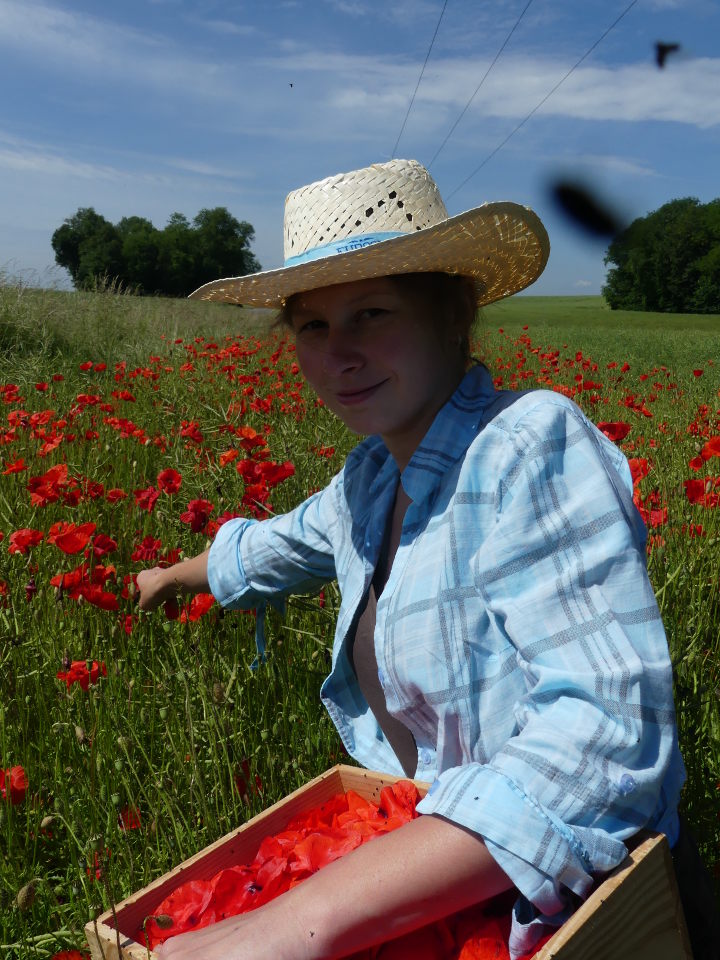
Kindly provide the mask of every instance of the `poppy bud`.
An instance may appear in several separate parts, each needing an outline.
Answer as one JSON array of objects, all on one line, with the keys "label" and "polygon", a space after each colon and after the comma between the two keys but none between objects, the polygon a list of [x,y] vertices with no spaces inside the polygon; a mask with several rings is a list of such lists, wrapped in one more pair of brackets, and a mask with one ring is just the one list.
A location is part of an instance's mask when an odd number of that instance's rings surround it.
[{"label": "poppy bud", "polygon": [[51,826],[55,819],[55,817],[51,815],[47,815],[41,820],[40,827],[42,830],[46,830]]},{"label": "poppy bud", "polygon": [[18,909],[22,912],[29,910],[32,906],[35,900],[36,884],[36,880],[33,879],[22,887],[19,891],[16,897],[16,902]]},{"label": "poppy bud", "polygon": [[214,681],[212,689],[212,696],[215,703],[219,705],[225,702],[225,686],[219,681]]},{"label": "poppy bud", "polygon": [[169,916],[165,914],[161,914],[154,917],[155,922],[160,929],[168,929],[173,926],[173,919]]},{"label": "poppy bud", "polygon": [[74,729],[77,740],[80,745],[84,744],[87,741],[87,737],[86,733],[82,727],[78,725],[75,725]]}]

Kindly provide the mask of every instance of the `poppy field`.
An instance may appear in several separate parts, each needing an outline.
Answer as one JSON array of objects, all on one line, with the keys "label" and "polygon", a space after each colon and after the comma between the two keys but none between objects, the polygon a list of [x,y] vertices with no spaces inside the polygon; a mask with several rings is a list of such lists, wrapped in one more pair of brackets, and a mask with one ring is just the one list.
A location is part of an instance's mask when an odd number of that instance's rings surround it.
[{"label": "poppy field", "polygon": [[[319,702],[318,689],[327,672],[338,600],[333,583],[314,596],[291,597],[283,614],[269,609],[265,624],[266,660],[257,662],[255,611],[224,613],[209,594],[144,615],[137,608],[134,578],[140,570],[205,550],[221,523],[233,516],[265,517],[291,508],[331,479],[356,441],[304,385],[291,339],[264,314],[227,306],[132,298],[109,290],[88,294],[30,290],[0,279],[0,957],[81,958],[85,950],[83,927],[94,917],[330,766],[349,759]],[[720,317],[679,318],[608,314],[598,298],[519,298],[487,309],[478,327],[476,351],[504,389],[553,389],[572,397],[630,459],[636,502],[648,528],[648,567],[671,645],[681,746],[689,772],[682,805],[707,863],[720,880]]]}]

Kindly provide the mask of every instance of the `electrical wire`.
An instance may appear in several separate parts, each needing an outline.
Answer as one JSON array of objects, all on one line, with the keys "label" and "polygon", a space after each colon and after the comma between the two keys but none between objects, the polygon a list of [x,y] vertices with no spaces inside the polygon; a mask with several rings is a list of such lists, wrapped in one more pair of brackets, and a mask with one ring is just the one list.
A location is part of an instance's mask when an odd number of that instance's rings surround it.
[{"label": "electrical wire", "polygon": [[391,158],[395,158],[397,149],[410,113],[426,67],[431,52],[448,2],[448,0],[445,0],[429,47],[414,91],[399,133],[391,154]]},{"label": "electrical wire", "polygon": [[611,31],[627,14],[639,0],[633,0],[586,52],[540,101],[533,109],[483,161],[446,197],[447,201],[467,184],[505,145],[511,138],[537,111],[575,70],[595,49]]},{"label": "electrical wire", "polygon": [[452,134],[462,119],[496,63],[516,29],[520,23],[533,0],[529,0],[520,14],[518,18],[499,49],[492,62],[486,71],[475,90],[458,117],[453,124],[448,133],[427,166],[430,168],[446,145]]}]

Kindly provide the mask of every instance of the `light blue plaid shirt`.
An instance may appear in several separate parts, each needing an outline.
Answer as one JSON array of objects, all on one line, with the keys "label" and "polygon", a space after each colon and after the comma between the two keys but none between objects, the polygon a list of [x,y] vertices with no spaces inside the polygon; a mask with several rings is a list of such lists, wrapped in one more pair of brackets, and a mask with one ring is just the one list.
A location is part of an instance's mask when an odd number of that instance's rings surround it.
[{"label": "light blue plaid shirt", "polygon": [[511,945],[515,953],[530,946],[546,915],[558,923],[568,912],[567,890],[586,897],[595,875],[615,867],[627,854],[623,841],[645,826],[664,832],[674,844],[678,828],[676,805],[685,774],[677,743],[669,651],[645,565],[645,529],[632,501],[632,482],[625,458],[566,397],[549,391],[496,392],[488,372],[479,365],[470,370],[439,414],[402,475],[378,436],[362,441],[329,486],[288,514],[264,521],[234,520],[221,527],[209,553],[209,580],[213,594],[227,608],[248,608],[337,579],[342,596],[330,673],[320,693],[349,753],[366,767],[401,774],[401,767],[359,689],[346,644],[359,603],[372,579],[399,479],[411,500],[390,574],[377,606],[375,652],[389,711],[410,729],[418,746],[417,778],[433,783],[419,811],[437,814],[482,835],[490,852],[520,891]]}]

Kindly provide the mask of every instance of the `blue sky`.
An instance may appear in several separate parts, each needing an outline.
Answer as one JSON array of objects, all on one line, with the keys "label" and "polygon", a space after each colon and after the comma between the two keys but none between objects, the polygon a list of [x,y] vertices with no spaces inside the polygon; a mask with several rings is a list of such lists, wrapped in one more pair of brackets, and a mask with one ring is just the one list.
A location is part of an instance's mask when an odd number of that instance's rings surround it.
[{"label": "blue sky", "polygon": [[[68,282],[54,264],[50,236],[77,208],[91,206],[114,223],[128,215],[145,216],[160,228],[176,210],[191,218],[203,207],[223,206],[255,227],[253,250],[265,269],[282,264],[282,208],[287,192],[319,178],[391,157],[443,5],[443,0],[202,0],[129,0],[111,5],[85,0],[0,0],[0,270],[41,284]],[[553,178],[580,179],[630,220],[678,196],[697,196],[703,203],[720,195],[720,4],[706,0],[638,0],[612,31],[522,127],[466,184],[460,186],[549,92],[627,7],[630,0],[532,0],[504,51],[431,168],[451,215],[488,200],[514,200],[535,208],[549,229],[553,253],[544,275],[528,292],[540,294],[598,294],[604,279],[604,243],[588,240],[555,211],[546,186]],[[449,0],[396,155],[430,163],[526,5],[527,0]],[[679,42],[682,48],[660,71],[654,61],[654,42]]]}]

